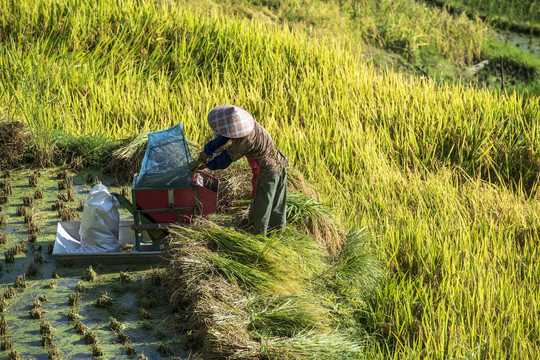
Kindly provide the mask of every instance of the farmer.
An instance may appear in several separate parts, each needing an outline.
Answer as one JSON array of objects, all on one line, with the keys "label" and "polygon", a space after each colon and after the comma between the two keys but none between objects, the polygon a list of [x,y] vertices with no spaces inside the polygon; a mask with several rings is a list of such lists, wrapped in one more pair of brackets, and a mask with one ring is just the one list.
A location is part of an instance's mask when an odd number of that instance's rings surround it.
[{"label": "farmer", "polygon": [[242,108],[231,105],[224,105],[213,108],[209,113],[207,119],[210,126],[218,136],[207,143],[198,158],[207,168],[212,170],[225,169],[233,162],[245,156],[252,170],[252,196],[253,200],[249,213],[248,219],[253,228],[253,233],[266,235],[267,230],[275,230],[282,229],[286,224],[286,210],[287,172],[288,160],[278,149],[268,132],[258,123],[253,119],[252,115]]}]

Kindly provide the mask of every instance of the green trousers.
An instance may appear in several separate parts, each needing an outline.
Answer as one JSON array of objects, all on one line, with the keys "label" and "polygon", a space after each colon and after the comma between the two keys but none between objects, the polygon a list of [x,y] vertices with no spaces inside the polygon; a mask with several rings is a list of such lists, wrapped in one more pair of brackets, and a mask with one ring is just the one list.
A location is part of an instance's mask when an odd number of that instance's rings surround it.
[{"label": "green trousers", "polygon": [[279,230],[286,226],[286,209],[287,187],[287,170],[285,166],[282,171],[275,175],[259,175],[256,187],[256,192],[249,214],[249,220],[253,227],[253,234],[259,234],[266,235],[267,231]]}]

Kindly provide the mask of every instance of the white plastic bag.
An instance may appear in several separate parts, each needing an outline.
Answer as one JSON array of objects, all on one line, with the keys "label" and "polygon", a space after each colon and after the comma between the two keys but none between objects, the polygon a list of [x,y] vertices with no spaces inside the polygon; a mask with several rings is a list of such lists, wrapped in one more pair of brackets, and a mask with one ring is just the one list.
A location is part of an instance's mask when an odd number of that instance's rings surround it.
[{"label": "white plastic bag", "polygon": [[79,233],[81,246],[79,253],[97,253],[118,251],[119,247],[119,214],[117,208],[120,205],[117,199],[108,191],[107,187],[102,184],[97,184],[91,190],[85,202]]}]

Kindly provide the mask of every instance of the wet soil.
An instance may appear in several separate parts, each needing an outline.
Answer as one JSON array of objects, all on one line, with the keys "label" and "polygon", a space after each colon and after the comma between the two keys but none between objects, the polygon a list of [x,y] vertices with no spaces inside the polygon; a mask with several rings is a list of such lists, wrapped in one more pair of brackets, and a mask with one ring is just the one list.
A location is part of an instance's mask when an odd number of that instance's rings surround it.
[{"label": "wet soil", "polygon": [[[5,300],[9,305],[1,316],[5,318],[8,328],[7,335],[1,337],[0,342],[6,339],[11,340],[13,349],[17,350],[23,359],[48,359],[47,351],[42,345],[40,327],[42,321],[48,322],[55,330],[52,336],[54,345],[61,351],[60,359],[93,359],[91,345],[87,344],[75,328],[75,323],[80,320],[88,327],[88,331],[95,331],[104,352],[102,359],[136,359],[139,353],[151,359],[184,359],[188,358],[181,335],[174,331],[175,326],[174,313],[167,303],[165,291],[155,280],[165,264],[132,264],[116,265],[92,264],[99,277],[95,282],[83,281],[83,275],[89,265],[73,265],[58,262],[48,251],[54,242],[59,218],[57,211],[52,209],[60,193],[67,197],[67,190],[59,190],[57,174],[61,169],[55,168],[40,171],[37,187],[30,186],[29,181],[35,171],[30,169],[11,170],[9,178],[0,177],[0,182],[9,182],[11,190],[7,203],[0,205],[5,222],[0,228],[0,235],[7,235],[7,243],[0,245],[0,251],[4,253],[25,240],[26,250],[14,256],[14,262],[6,262],[4,255],[0,260],[1,295],[9,288],[13,288],[17,277],[27,273],[30,264],[34,262],[38,269],[37,275],[26,276],[26,288],[16,288],[16,296]],[[81,216],[80,201],[85,199],[93,184],[86,184],[89,174],[95,174],[111,191],[122,192],[121,188],[113,186],[102,174],[87,169],[69,176],[73,179],[73,201],[67,201],[66,206],[74,212],[76,218]],[[32,213],[33,220],[39,229],[35,244],[29,242],[28,224],[16,212],[23,204],[23,197],[35,194],[36,190],[42,190],[44,198],[35,200],[26,210]],[[130,337],[129,345],[138,351],[136,355],[126,355],[126,346],[118,342],[118,333],[109,329],[109,317],[114,317],[124,326],[123,333]],[[30,314],[34,301],[40,297],[47,300],[42,302],[42,319],[31,319]],[[69,295],[76,292],[78,283],[85,284],[86,291],[80,293],[82,299],[75,305],[69,305]],[[109,307],[96,307],[96,300],[105,294],[114,300]],[[0,359],[9,359],[9,350],[0,351]],[[124,210],[120,212],[122,220],[131,220],[128,212]],[[79,319],[74,321],[69,318],[69,312],[79,315]],[[141,308],[146,308],[145,319],[141,319]],[[36,261],[41,255],[43,262]]]}]

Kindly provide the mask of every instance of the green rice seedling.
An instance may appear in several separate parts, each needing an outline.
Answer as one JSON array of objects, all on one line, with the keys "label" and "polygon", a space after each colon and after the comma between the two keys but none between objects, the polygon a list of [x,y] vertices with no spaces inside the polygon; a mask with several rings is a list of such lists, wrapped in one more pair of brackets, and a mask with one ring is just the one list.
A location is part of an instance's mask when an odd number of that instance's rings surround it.
[{"label": "green rice seedling", "polygon": [[112,306],[114,300],[105,293],[104,293],[95,301],[94,306],[103,308]]},{"label": "green rice seedling", "polygon": [[61,221],[73,221],[75,218],[75,214],[72,210],[68,208],[63,208],[65,209],[60,209],[58,210],[58,214],[61,219]]},{"label": "green rice seedling", "polygon": [[81,317],[79,314],[77,309],[75,308],[71,308],[67,315],[69,321],[73,321],[71,322],[77,321],[81,319]]},{"label": "green rice seedling", "polygon": [[32,245],[34,245],[37,241],[37,234],[29,234],[28,239],[27,241]]},{"label": "green rice seedling", "polygon": [[87,288],[85,283],[81,281],[79,281],[76,286],[75,291],[79,293],[83,293],[85,292]]},{"label": "green rice seedling", "polygon": [[98,275],[92,267],[93,266],[89,266],[88,269],[87,267],[81,277],[82,279],[90,282],[94,282],[98,280]]},{"label": "green rice seedling", "polygon": [[3,314],[0,320],[0,336],[2,336],[7,335],[7,334],[9,330],[7,323],[4,316]]},{"label": "green rice seedling", "polygon": [[11,184],[7,181],[0,181],[0,193],[4,193],[2,194],[8,196],[12,194],[12,189]]},{"label": "green rice seedling", "polygon": [[29,224],[29,223],[33,222],[33,214],[30,212],[26,212],[24,216],[24,223]]},{"label": "green rice seedling", "polygon": [[53,328],[49,322],[42,321],[40,325],[40,334],[44,335],[51,334],[56,330]]},{"label": "green rice seedling", "polygon": [[34,194],[34,198],[37,199],[43,199],[44,189],[37,189]]},{"label": "green rice seedling", "polygon": [[52,345],[53,343],[53,338],[52,333],[47,333],[49,334],[42,334],[41,338],[41,342],[43,347],[46,348]]},{"label": "green rice seedling", "polygon": [[10,248],[11,249],[6,250],[4,254],[6,263],[13,263],[15,260],[15,252],[14,250]]},{"label": "green rice seedling", "polygon": [[27,287],[25,275],[23,274],[18,276],[17,276],[15,280],[14,285],[15,288],[24,289]]},{"label": "green rice seedling", "polygon": [[25,216],[28,208],[24,206],[19,206],[17,209],[17,215],[20,216]]},{"label": "green rice seedling", "polygon": [[158,349],[158,353],[159,352],[161,356],[170,356],[174,355],[174,353],[173,349],[169,346],[168,346],[161,344]]},{"label": "green rice seedling", "polygon": [[70,294],[68,300],[68,304],[71,306],[76,306],[81,302],[82,298],[82,296],[80,292],[74,292]]},{"label": "green rice seedling", "polygon": [[142,330],[149,331],[153,329],[153,328],[152,324],[148,321],[145,320],[140,323],[140,327]]},{"label": "green rice seedling", "polygon": [[34,263],[38,264],[42,264],[43,262],[43,258],[41,254],[37,253],[34,256],[34,260],[33,258]]},{"label": "green rice seedling", "polygon": [[82,335],[80,336],[85,336],[88,331],[88,329],[86,325],[82,322],[81,323],[80,321],[76,323],[75,328],[78,334]]},{"label": "green rice seedling", "polygon": [[59,359],[61,358],[61,354],[59,349],[58,348],[55,344],[49,344],[51,345],[47,346],[48,359],[55,360],[55,359]]},{"label": "green rice seedling", "polygon": [[86,344],[92,344],[99,343],[99,340],[97,335],[95,331],[89,331],[84,334],[84,340]]},{"label": "green rice seedling", "polygon": [[40,300],[36,299],[37,300],[34,300],[32,305],[32,309],[42,308],[42,304]]},{"label": "green rice seedling", "polygon": [[99,342],[95,342],[97,343],[93,343],[91,349],[92,347],[92,355],[96,357],[99,357],[104,355],[104,351],[102,347]]},{"label": "green rice seedling", "polygon": [[59,182],[58,183],[58,189],[61,190],[68,190],[72,188],[73,183],[73,179],[71,178],[67,178]]},{"label": "green rice seedling", "polygon": [[118,279],[120,283],[125,284],[127,284],[132,282],[134,277],[133,276],[132,274],[125,272],[120,272]]},{"label": "green rice seedling", "polygon": [[151,313],[147,310],[141,307],[140,310],[140,318],[143,320],[148,319],[152,319],[152,317]]},{"label": "green rice seedling", "polygon": [[44,315],[47,312],[42,308],[34,308],[30,310],[29,313],[31,319],[42,319]]},{"label": "green rice seedling", "polygon": [[34,199],[32,195],[26,195],[22,197],[23,205],[26,206],[31,206],[33,203]]},{"label": "green rice seedling", "polygon": [[15,254],[21,254],[25,252],[26,252],[27,248],[26,245],[26,240],[22,240],[13,248]]},{"label": "green rice seedling", "polygon": [[124,345],[128,344],[131,340],[130,337],[121,330],[117,332],[117,337],[118,343]]},{"label": "green rice seedling", "polygon": [[67,194],[67,200],[68,202],[72,202],[75,201],[73,194],[73,193],[72,189],[68,189]]},{"label": "green rice seedling", "polygon": [[12,349],[12,343],[11,339],[4,338],[1,343],[0,348],[4,351]]},{"label": "green rice seedling", "polygon": [[29,186],[32,187],[37,187],[39,183],[39,175],[35,173],[34,173],[30,176],[29,181]]},{"label": "green rice seedling", "polygon": [[3,293],[4,298],[9,299],[16,297],[16,293],[17,294],[14,288],[12,287],[6,287],[4,290],[4,295]]},{"label": "green rice seedling", "polygon": [[113,317],[109,317],[109,328],[113,331],[119,331],[123,329],[124,327],[117,319]]},{"label": "green rice seedling", "polygon": [[39,233],[39,227],[32,221],[27,224],[29,234],[35,234]]},{"label": "green rice seedling", "polygon": [[26,274],[27,277],[35,277],[39,273],[39,269],[37,264],[36,263],[32,261],[28,266],[25,274]]},{"label": "green rice seedling", "polygon": [[143,297],[141,300],[141,307],[144,309],[148,310],[156,306],[156,300],[152,298],[148,297]]},{"label": "green rice seedling", "polygon": [[20,360],[22,359],[19,352],[17,350],[11,349],[10,353],[9,354],[9,360]]},{"label": "green rice seedling", "polygon": [[65,204],[63,200],[57,199],[54,204],[51,206],[52,210],[59,210],[65,208]]},{"label": "green rice seedling", "polygon": [[57,173],[57,178],[60,179],[64,180],[70,178],[71,174],[70,174],[69,170],[63,170]]},{"label": "green rice seedling", "polygon": [[57,281],[55,279],[51,279],[44,287],[48,289],[55,289],[57,285]]},{"label": "green rice seedling", "polygon": [[126,355],[133,355],[137,354],[137,350],[132,346],[129,344],[128,343],[125,347]]},{"label": "green rice seedling", "polygon": [[0,244],[6,244],[7,242],[7,236],[4,234],[0,234]]},{"label": "green rice seedling", "polygon": [[7,309],[9,305],[7,302],[5,297],[4,296],[0,296],[0,313],[4,313]]}]

